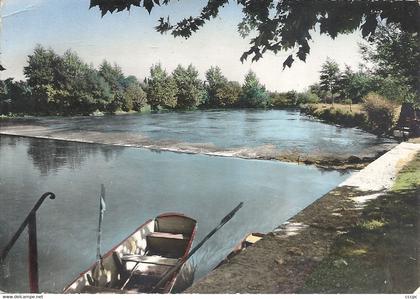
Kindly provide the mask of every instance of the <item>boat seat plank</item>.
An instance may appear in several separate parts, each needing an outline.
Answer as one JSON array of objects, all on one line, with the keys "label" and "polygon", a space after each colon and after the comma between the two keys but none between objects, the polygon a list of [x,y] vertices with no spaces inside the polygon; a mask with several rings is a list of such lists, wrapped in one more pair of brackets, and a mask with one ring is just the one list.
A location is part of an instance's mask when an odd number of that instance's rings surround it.
[{"label": "boat seat plank", "polygon": [[146,243],[147,245],[146,250],[148,250],[151,255],[156,255],[168,257],[173,258],[179,258],[183,256],[188,245],[189,238],[181,234],[175,234],[164,232],[154,232],[146,235]]},{"label": "boat seat plank", "polygon": [[165,232],[152,232],[148,234],[147,237],[162,238],[171,239],[186,240],[190,239],[188,237],[183,235],[184,234],[176,234]]},{"label": "boat seat plank", "polygon": [[169,258],[156,255],[149,256],[139,255],[123,255],[121,259],[126,262],[129,261],[134,262],[138,262],[147,264],[151,264],[167,266],[175,266],[178,261],[178,259],[173,258]]}]

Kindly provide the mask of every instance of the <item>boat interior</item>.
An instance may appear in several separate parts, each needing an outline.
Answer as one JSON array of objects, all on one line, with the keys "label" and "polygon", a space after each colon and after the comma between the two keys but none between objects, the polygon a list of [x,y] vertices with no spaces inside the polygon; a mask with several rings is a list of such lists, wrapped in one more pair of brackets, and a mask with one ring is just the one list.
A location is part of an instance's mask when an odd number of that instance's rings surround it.
[{"label": "boat interior", "polygon": [[[196,221],[183,215],[177,214],[163,214],[147,222],[138,229],[134,233],[113,249],[106,253],[102,258],[65,289],[64,293],[150,293],[166,272],[177,265],[178,261],[182,260],[188,253],[195,233]],[[155,292],[169,293],[176,282],[177,271]]]}]

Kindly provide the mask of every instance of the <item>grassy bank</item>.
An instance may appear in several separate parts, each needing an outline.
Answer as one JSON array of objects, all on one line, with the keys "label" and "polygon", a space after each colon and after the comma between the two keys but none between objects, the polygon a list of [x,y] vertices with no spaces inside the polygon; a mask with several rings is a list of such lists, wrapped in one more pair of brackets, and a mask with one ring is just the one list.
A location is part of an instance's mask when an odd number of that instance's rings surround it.
[{"label": "grassy bank", "polygon": [[315,117],[320,119],[328,123],[337,124],[348,127],[354,127],[367,128],[367,118],[365,114],[362,109],[362,105],[358,104],[349,105],[339,104],[311,104],[302,107],[301,110],[304,113]]},{"label": "grassy bank", "polygon": [[324,259],[306,281],[300,292],[305,293],[411,293],[420,286],[419,256],[420,241],[418,237],[420,222],[420,154],[417,154],[414,160],[401,170],[391,191],[367,204],[357,224],[348,231],[337,238],[328,257]]},{"label": "grassy bank", "polygon": [[[312,116],[331,124],[337,124],[346,127],[356,127],[380,136],[387,136],[391,135],[394,127],[397,122],[401,109],[401,105],[396,105],[392,108],[374,107],[375,113],[368,116],[362,104],[333,104],[335,105],[329,104],[320,103],[316,104],[312,104],[301,106],[301,112]],[[392,112],[391,117],[386,114]],[[387,108],[390,111],[386,112]]]}]

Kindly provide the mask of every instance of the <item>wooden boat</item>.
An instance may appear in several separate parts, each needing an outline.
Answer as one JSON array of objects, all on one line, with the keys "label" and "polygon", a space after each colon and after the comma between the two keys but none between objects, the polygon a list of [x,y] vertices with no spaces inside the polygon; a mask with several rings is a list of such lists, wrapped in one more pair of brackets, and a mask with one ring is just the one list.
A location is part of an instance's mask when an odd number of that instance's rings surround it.
[{"label": "wooden boat", "polygon": [[[64,293],[150,293],[156,284],[167,271],[176,265],[178,261],[185,259],[190,251],[196,230],[196,220],[180,214],[172,213],[166,213],[148,221],[138,228],[128,237],[112,249],[102,256],[102,260],[97,262],[81,274],[64,289]],[[179,271],[175,271],[170,277],[156,292],[163,293],[171,293],[177,284]]]}]

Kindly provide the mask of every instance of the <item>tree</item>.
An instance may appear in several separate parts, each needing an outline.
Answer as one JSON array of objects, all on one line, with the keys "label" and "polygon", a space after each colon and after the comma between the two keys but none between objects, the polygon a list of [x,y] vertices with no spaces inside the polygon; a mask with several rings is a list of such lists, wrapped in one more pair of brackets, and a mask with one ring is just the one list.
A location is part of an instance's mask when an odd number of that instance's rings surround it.
[{"label": "tree", "polygon": [[92,68],[93,67],[88,67],[78,81],[77,95],[76,96],[79,100],[77,106],[77,110],[75,109],[72,114],[89,114],[97,110],[101,111],[105,111],[107,109],[114,99],[111,89],[108,83],[99,75],[98,71]]},{"label": "tree", "polygon": [[269,93],[270,99],[270,107],[273,108],[285,108],[293,106],[293,103],[290,103],[289,99],[286,97],[286,93],[272,92]]},{"label": "tree", "polygon": [[33,54],[28,56],[28,65],[24,67],[24,74],[27,78],[27,82],[32,89],[32,96],[34,103],[35,112],[51,114],[58,110],[56,100],[56,95],[60,92],[58,88],[58,66],[62,64],[62,59],[51,49],[47,50],[38,44],[34,50]]},{"label": "tree", "polygon": [[61,56],[57,55],[54,51],[45,49],[38,45],[34,50],[33,54],[28,56],[28,65],[24,67],[24,73],[27,78],[27,86],[21,83],[14,85],[13,101],[22,108],[22,101],[26,103],[26,107],[30,107],[33,111],[23,110],[33,113],[69,115],[80,114],[88,114],[98,109],[103,110],[111,103],[114,98],[109,85],[101,75],[92,67],[87,65],[75,52],[67,51]]},{"label": "tree", "polygon": [[129,84],[125,90],[124,97],[124,103],[123,110],[128,111],[132,109],[136,111],[141,111],[141,110],[145,105],[147,101],[147,97],[146,94],[141,87],[139,83],[135,83],[133,82]]},{"label": "tree", "polygon": [[222,73],[220,68],[218,66],[214,67],[213,66],[208,70],[206,71],[205,75],[206,79],[206,83],[205,87],[207,92],[207,102],[206,104],[211,107],[215,107],[219,106],[220,102],[220,100],[217,96],[217,94],[221,88],[225,87],[228,81],[226,77],[224,77]]},{"label": "tree", "polygon": [[111,102],[106,107],[107,111],[114,112],[119,109],[127,112],[133,109],[139,112],[146,102],[146,95],[140,85],[140,83],[135,76],[131,76],[125,77],[121,69],[121,67],[116,64],[112,65],[109,62],[105,61],[100,65],[99,73],[110,87],[113,98]]},{"label": "tree", "polygon": [[302,104],[318,103],[319,102],[319,98],[316,94],[312,93],[309,91],[305,92],[299,93],[297,95],[296,105],[298,106]]},{"label": "tree", "polygon": [[83,114],[87,115],[98,109],[103,110],[112,102],[113,98],[109,84],[99,74],[93,67],[89,66],[74,52],[67,50],[59,59],[57,65],[53,66],[54,71],[56,75],[53,84],[53,88],[49,91],[50,103],[54,105],[53,112],[62,115],[70,115]]},{"label": "tree", "polygon": [[329,93],[322,89],[321,85],[318,83],[316,83],[309,86],[308,89],[309,92],[314,94],[317,95],[320,100],[326,99],[327,98]]},{"label": "tree", "polygon": [[338,92],[340,101],[350,101],[355,103],[360,102],[365,95],[372,90],[371,87],[371,78],[368,74],[361,71],[357,73],[353,72],[353,70],[347,64],[344,71],[340,75],[338,83]]},{"label": "tree", "polygon": [[294,106],[296,106],[298,102],[298,94],[295,90],[291,90],[291,91],[286,92],[286,97],[289,102],[290,103]]},{"label": "tree", "polygon": [[[250,41],[250,49],[241,56],[242,61],[252,54],[252,61],[260,59],[265,52],[270,51],[276,53],[283,50],[293,51],[283,63],[283,67],[291,66],[295,58],[305,61],[307,55],[310,51],[311,30],[319,26],[321,34],[326,34],[333,38],[340,34],[345,34],[361,29],[363,37],[367,39],[374,39],[374,34],[378,25],[386,22],[390,24],[399,24],[403,31],[413,33],[418,32],[418,18],[420,7],[418,1],[388,1],[384,0],[374,1],[359,1],[345,0],[341,1],[299,0],[285,0],[281,1],[271,0],[237,0],[238,5],[242,7],[243,17],[242,22],[237,26],[242,37],[253,36]],[[228,0],[208,0],[197,17],[187,17],[179,21],[174,26],[168,18],[160,18],[156,30],[161,33],[169,32],[176,37],[180,36],[188,38],[208,21],[218,16],[221,8],[228,3]],[[133,6],[142,6],[150,13],[155,6],[166,5],[175,1],[167,0],[90,0],[90,7],[98,6],[103,14],[129,9]]]},{"label": "tree", "polygon": [[367,73],[362,71],[354,72],[347,70],[344,74],[340,83],[341,87],[341,92],[344,98],[352,101],[352,103],[357,103],[361,102],[364,97],[369,93],[377,89],[375,82],[373,77]]},{"label": "tree", "polygon": [[255,73],[250,70],[245,77],[244,83],[242,87],[242,93],[240,99],[240,104],[242,107],[253,108],[260,108],[267,107],[269,99],[268,93],[266,91],[265,86],[261,85]]},{"label": "tree", "polygon": [[135,85],[139,85],[139,87],[141,83],[139,81],[135,76],[132,75],[125,77],[123,80],[122,84],[124,88],[130,87],[129,86],[134,84]]},{"label": "tree", "polygon": [[375,83],[376,88],[372,90],[377,92],[380,95],[396,103],[413,103],[416,99],[418,105],[420,104],[420,100],[418,97],[409,85],[402,83],[400,78],[397,79],[393,76],[389,76],[385,78],[380,77],[376,76],[372,79]]},{"label": "tree", "polygon": [[405,90],[400,89],[401,95],[394,94],[392,98],[404,97],[404,101],[412,102],[416,98],[420,102],[420,73],[419,69],[420,61],[420,38],[418,33],[411,33],[402,31],[398,26],[393,25],[391,26],[380,26],[374,36],[374,39],[368,44],[364,44],[360,45],[361,51],[364,59],[373,66],[371,72],[385,80],[384,84],[388,85],[392,83],[396,87],[400,85],[409,87]]},{"label": "tree", "polygon": [[340,88],[339,84],[340,78],[340,72],[338,64],[332,60],[328,59],[327,60],[322,66],[320,73],[320,85],[322,90],[326,91],[331,93],[332,101],[333,105],[334,104],[334,100],[335,94],[336,93],[338,92]]},{"label": "tree", "polygon": [[74,52],[67,50],[59,60],[60,63],[53,67],[56,73],[56,77],[54,83],[55,91],[51,101],[54,101],[56,112],[63,115],[83,113],[86,109],[86,104],[81,97],[81,94],[91,91],[84,89],[85,82],[85,76],[88,70],[88,65],[84,63],[80,57]]},{"label": "tree", "polygon": [[34,103],[32,99],[32,90],[26,81],[14,81],[10,83],[9,90],[9,97],[12,102],[12,112],[17,113],[25,113],[32,114],[35,110]]},{"label": "tree", "polygon": [[354,77],[354,73],[351,68],[350,66],[346,65],[345,68],[344,72],[341,73],[338,81],[339,89],[339,94],[340,100],[343,100],[351,98],[350,97],[347,88],[350,84]]},{"label": "tree", "polygon": [[116,65],[118,64],[111,65],[108,61],[104,60],[100,66],[99,69],[99,75],[103,77],[104,79],[109,85],[111,89],[114,93],[122,90],[125,82],[126,80],[120,66]]},{"label": "tree", "polygon": [[116,64],[112,65],[108,62],[105,59],[99,67],[99,73],[109,85],[113,95],[113,99],[108,105],[106,109],[110,112],[114,112],[119,109],[121,109],[124,104],[124,100],[123,96],[124,90],[125,77],[120,67]]},{"label": "tree", "polygon": [[204,98],[204,90],[202,81],[198,78],[199,74],[197,70],[190,64],[186,69],[180,65],[173,71],[172,76],[176,84],[177,88],[176,99],[177,97],[177,103],[176,107],[180,109],[189,109],[197,107],[201,103]]},{"label": "tree", "polygon": [[47,85],[53,83],[57,76],[55,66],[61,64],[59,56],[51,49],[47,50],[43,47],[41,45],[37,45],[34,50],[34,52],[32,55],[28,55],[28,65],[24,67],[24,74],[26,77],[29,85],[34,86],[38,86]]},{"label": "tree", "polygon": [[166,71],[162,68],[160,64],[152,66],[150,70],[150,77],[147,81],[148,86],[147,91],[147,100],[152,110],[158,110],[160,107],[165,108],[175,108],[177,101],[176,94],[177,96],[177,87],[176,83],[172,77],[167,75]]},{"label": "tree", "polygon": [[4,115],[10,113],[12,109],[11,106],[10,92],[10,88],[13,78],[9,78],[5,80],[0,80],[0,115]]},{"label": "tree", "polygon": [[216,101],[215,105],[218,107],[233,107],[239,100],[239,98],[241,94],[242,89],[240,83],[235,81],[228,81],[228,82],[224,84],[224,85],[217,89],[216,96],[215,94]]}]

